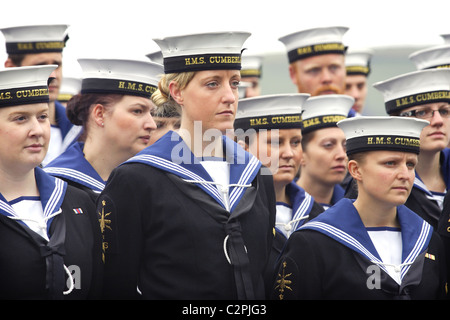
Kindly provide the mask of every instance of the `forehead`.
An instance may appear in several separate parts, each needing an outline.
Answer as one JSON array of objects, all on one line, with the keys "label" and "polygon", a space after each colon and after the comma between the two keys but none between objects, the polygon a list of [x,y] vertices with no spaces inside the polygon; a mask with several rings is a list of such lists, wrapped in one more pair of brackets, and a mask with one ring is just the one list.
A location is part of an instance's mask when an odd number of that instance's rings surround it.
[{"label": "forehead", "polygon": [[56,64],[60,65],[62,62],[62,53],[56,52],[48,52],[48,53],[26,54],[22,62],[22,66],[47,65],[50,64]]},{"label": "forehead", "polygon": [[316,130],[311,133],[309,133],[313,135],[309,141],[314,141],[319,142],[324,140],[327,139],[337,140],[342,141],[346,139],[345,136],[344,132],[340,128],[336,127],[330,127],[328,128],[324,128]]},{"label": "forehead", "polygon": [[325,54],[321,55],[313,56],[298,60],[294,63],[298,68],[303,69],[308,69],[314,67],[320,67],[332,65],[340,65],[344,66],[345,64],[345,59],[344,55],[340,54]]},{"label": "forehead", "polygon": [[5,116],[16,113],[35,113],[44,111],[48,110],[48,104],[46,103],[38,103],[36,104],[30,104],[13,106],[5,107],[0,108],[0,115]]}]

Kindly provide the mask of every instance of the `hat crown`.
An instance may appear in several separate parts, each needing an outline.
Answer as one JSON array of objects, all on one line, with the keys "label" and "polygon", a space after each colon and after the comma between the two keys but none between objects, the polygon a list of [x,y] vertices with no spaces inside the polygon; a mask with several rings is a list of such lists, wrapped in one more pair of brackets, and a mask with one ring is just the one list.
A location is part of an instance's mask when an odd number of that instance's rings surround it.
[{"label": "hat crown", "polygon": [[133,60],[111,59],[77,59],[82,69],[82,79],[93,78],[114,79],[132,81],[137,81],[151,84],[157,86],[159,79],[159,75],[163,74],[163,66],[157,63],[146,61]]},{"label": "hat crown", "polygon": [[450,69],[435,69],[419,70],[404,74],[373,84],[373,87],[382,93],[385,103],[387,114],[413,106],[429,103],[445,101],[450,101]]},{"label": "hat crown", "polygon": [[236,119],[246,117],[288,114],[298,114],[302,112],[302,107],[310,95],[308,94],[277,94],[260,96],[249,98],[239,100],[238,107],[236,114]]},{"label": "hat crown", "polygon": [[0,90],[15,88],[23,88],[43,86],[47,86],[49,77],[52,71],[59,67],[56,65],[44,65],[40,66],[32,66],[16,67],[6,68],[0,71]]},{"label": "hat crown", "polygon": [[197,54],[235,53],[241,53],[242,45],[251,34],[248,32],[229,32],[222,32],[202,33],[186,35],[174,36],[153,39],[161,49],[162,54],[164,58],[175,56],[179,56]]},{"label": "hat crown", "polygon": [[348,66],[368,66],[373,55],[373,50],[369,49],[356,49],[352,50],[351,48],[346,52],[345,59],[345,65]]},{"label": "hat crown", "polygon": [[302,47],[318,44],[332,43],[334,42],[341,43],[343,35],[347,32],[349,28],[340,26],[336,26],[332,27],[326,27],[314,28],[303,30],[284,36],[278,39],[285,44],[287,51],[290,51]]},{"label": "hat crown", "polygon": [[418,70],[423,70],[425,69],[438,67],[444,65],[450,65],[450,43],[445,43],[447,44],[435,46],[428,48],[416,51],[409,55],[409,59],[413,62]]},{"label": "hat crown", "polygon": [[61,24],[54,25],[35,25],[19,26],[4,28],[0,29],[3,34],[5,38],[6,42],[24,42],[47,41],[60,41],[64,40],[69,25]]},{"label": "hat crown", "polygon": [[345,119],[340,121],[337,125],[344,131],[347,140],[358,137],[367,136],[374,136],[385,135],[402,136],[419,138],[423,128],[427,126],[429,122],[425,120],[415,118],[388,116],[360,116]]},{"label": "hat crown", "polygon": [[307,119],[321,116],[330,115],[341,115],[347,117],[350,110],[354,103],[354,98],[350,96],[346,95],[334,94],[326,95],[315,96],[308,99],[303,106],[303,112],[302,116],[304,120]]}]

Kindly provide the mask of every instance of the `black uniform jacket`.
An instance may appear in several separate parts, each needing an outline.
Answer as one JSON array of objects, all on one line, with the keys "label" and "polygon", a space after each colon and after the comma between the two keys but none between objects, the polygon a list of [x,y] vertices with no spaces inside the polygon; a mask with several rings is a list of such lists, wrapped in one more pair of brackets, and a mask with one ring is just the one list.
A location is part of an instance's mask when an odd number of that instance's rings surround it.
[{"label": "black uniform jacket", "polygon": [[445,298],[446,276],[445,271],[446,265],[442,242],[440,238],[428,224],[404,206],[397,207],[402,232],[403,252],[401,271],[401,286],[388,275],[361,221],[349,199],[343,199],[334,206],[318,216],[291,235],[282,254],[273,288],[272,299],[440,299]]},{"label": "black uniform jacket", "polygon": [[[225,209],[213,192],[218,190],[199,165],[186,163],[180,165],[160,156],[177,145],[170,141],[170,132],[157,142],[114,170],[98,201],[98,210],[104,218],[102,226],[104,233],[105,263],[104,298],[128,298],[165,299],[264,299],[263,273],[267,262],[274,234],[275,202],[272,175],[261,175],[259,162],[248,154],[242,168],[248,168],[252,164],[257,165],[250,170],[244,170],[233,178],[234,164],[230,165],[230,185],[235,180],[246,187],[230,187],[230,200],[231,212]],[[227,139],[225,148],[241,148]]]},{"label": "black uniform jacket", "polygon": [[[65,184],[62,180],[56,179],[46,174],[41,169],[36,168],[36,174],[41,199],[44,209],[44,213],[55,214],[47,223],[49,242],[41,236],[33,231],[19,220],[12,219],[14,213],[2,196],[0,203],[2,209],[0,216],[0,261],[0,299],[77,299],[100,298],[102,276],[101,271],[103,266],[101,260],[101,236],[94,203],[84,192]],[[64,265],[72,275],[74,283],[73,290],[64,296],[63,291],[68,291],[68,273],[64,269]]]}]

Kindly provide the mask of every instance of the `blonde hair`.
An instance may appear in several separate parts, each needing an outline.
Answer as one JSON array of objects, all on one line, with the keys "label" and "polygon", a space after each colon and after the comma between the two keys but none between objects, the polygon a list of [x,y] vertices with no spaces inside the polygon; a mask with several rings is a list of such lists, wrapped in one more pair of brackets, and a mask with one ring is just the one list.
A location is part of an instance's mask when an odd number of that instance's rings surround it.
[{"label": "blonde hair", "polygon": [[168,105],[176,105],[179,113],[181,110],[180,106],[171,98],[170,93],[169,84],[174,81],[178,83],[180,89],[184,89],[189,83],[195,75],[195,72],[183,72],[181,73],[176,73],[164,74],[161,78],[158,84],[158,89],[152,94],[151,99],[158,109],[158,113],[164,112],[164,108]]}]

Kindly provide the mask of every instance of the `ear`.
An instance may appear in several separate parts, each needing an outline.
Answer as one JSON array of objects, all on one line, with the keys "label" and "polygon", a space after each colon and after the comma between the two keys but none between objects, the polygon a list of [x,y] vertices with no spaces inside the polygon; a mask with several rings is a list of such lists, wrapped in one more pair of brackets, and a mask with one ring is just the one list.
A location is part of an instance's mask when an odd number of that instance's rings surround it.
[{"label": "ear", "polygon": [[348,171],[355,180],[360,181],[362,180],[361,168],[358,163],[354,160],[350,160],[348,163]]},{"label": "ear", "polygon": [[4,63],[5,68],[13,67],[17,67],[12,61],[10,58],[7,58],[7,59]]},{"label": "ear", "polygon": [[249,152],[249,148],[247,144],[242,140],[238,140],[237,143],[240,146],[246,151]]},{"label": "ear", "polygon": [[181,107],[183,103],[182,91],[180,88],[179,84],[175,81],[171,81],[169,85],[169,89],[170,95],[174,100],[177,104],[178,103]]},{"label": "ear", "polygon": [[92,111],[92,115],[94,119],[95,124],[100,127],[103,127],[104,123],[104,119],[105,109],[103,105],[101,104],[97,104],[93,107]]},{"label": "ear", "polygon": [[297,85],[297,78],[296,73],[297,75],[296,67],[293,62],[292,64],[291,62],[291,64],[289,64],[289,73],[291,80],[294,85]]}]

